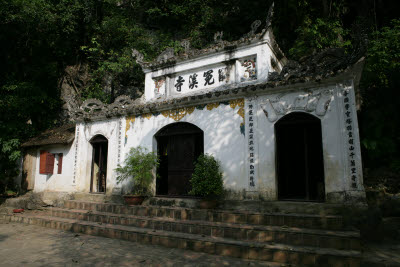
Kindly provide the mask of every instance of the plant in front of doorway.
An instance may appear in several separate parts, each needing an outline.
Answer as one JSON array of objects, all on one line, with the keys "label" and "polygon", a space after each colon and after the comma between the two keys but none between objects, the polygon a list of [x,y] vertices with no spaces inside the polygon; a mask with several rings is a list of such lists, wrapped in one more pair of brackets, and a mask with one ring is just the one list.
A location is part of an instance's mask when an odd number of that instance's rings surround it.
[{"label": "plant in front of doorway", "polygon": [[214,208],[217,204],[217,199],[220,198],[223,192],[223,183],[222,174],[219,162],[211,155],[205,154],[199,156],[195,164],[194,172],[190,181],[192,186],[192,190],[188,194],[203,197],[203,199],[200,203],[200,208]]},{"label": "plant in front of doorway", "polygon": [[133,187],[130,195],[124,195],[125,201],[130,205],[140,205],[143,201],[145,197],[150,195],[151,193],[150,187],[152,183],[154,178],[153,174],[153,170],[159,165],[158,158],[155,152],[148,152],[147,149],[140,146],[136,148],[131,148],[124,162],[124,166],[119,165],[116,169],[117,175],[117,182],[120,183],[131,178],[133,182]]}]

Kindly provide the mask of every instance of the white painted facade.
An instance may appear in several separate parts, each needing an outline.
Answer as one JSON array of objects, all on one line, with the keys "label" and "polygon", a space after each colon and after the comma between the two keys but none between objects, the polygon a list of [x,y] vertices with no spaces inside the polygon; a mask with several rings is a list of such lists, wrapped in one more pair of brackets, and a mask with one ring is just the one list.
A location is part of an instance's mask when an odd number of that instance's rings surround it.
[{"label": "white painted facade", "polygon": [[[76,190],[71,182],[73,180],[74,166],[73,164],[74,160],[73,148],[72,150],[71,147],[62,145],[47,145],[49,146],[44,146],[37,150],[37,155],[36,160],[31,163],[35,165],[35,167],[31,169],[35,172],[34,185],[34,191],[38,192],[45,191],[53,191],[72,192]],[[40,151],[43,150],[48,151],[48,152],[56,155],[55,158],[54,165],[53,174],[39,174],[40,166]],[[58,156],[59,152],[63,154],[62,165],[62,169],[61,174],[58,174],[58,164],[61,162]]]},{"label": "white painted facade", "polygon": [[[276,156],[275,151],[276,142],[274,126],[283,116],[292,112],[306,112],[321,120],[326,202],[342,203],[351,199],[362,199],[364,195],[359,137],[355,103],[355,90],[352,80],[347,80],[325,83],[327,84],[288,87],[236,97],[232,95],[220,100],[204,100],[202,104],[187,104],[183,107],[175,107],[157,112],[110,118],[92,122],[77,122],[74,142],[68,147],[50,147],[49,152],[64,153],[63,173],[49,176],[39,174],[38,159],[36,162],[35,191],[89,192],[93,149],[90,140],[99,133],[108,139],[107,194],[120,194],[126,191],[126,185],[117,185],[115,167],[123,162],[125,156],[132,147],[142,146],[151,151],[157,151],[156,133],[165,126],[178,122],[186,122],[196,125],[204,132],[204,152],[212,155],[220,161],[223,170],[224,186],[228,193],[227,198],[238,199],[250,198],[254,199],[277,200]],[[268,80],[268,72],[272,70],[271,59],[277,61],[268,39],[269,34],[265,34],[264,38],[258,42],[232,50],[207,55],[178,63],[172,67],[154,70],[145,70],[145,98],[148,103],[214,90],[227,87],[233,88],[251,84],[261,84]],[[256,78],[250,79],[243,64],[246,59],[255,59],[255,68]],[[215,83],[205,85],[203,73],[213,69]],[[196,73],[198,77],[198,87],[189,88],[189,77]],[[224,69],[226,78],[220,82],[217,76],[219,69]],[[180,75],[185,81],[180,91],[175,86]],[[349,143],[349,127],[351,123],[351,147]],[[253,141],[249,139],[252,133]],[[250,176],[250,169],[254,170]],[[165,81],[157,84],[161,80]]]}]

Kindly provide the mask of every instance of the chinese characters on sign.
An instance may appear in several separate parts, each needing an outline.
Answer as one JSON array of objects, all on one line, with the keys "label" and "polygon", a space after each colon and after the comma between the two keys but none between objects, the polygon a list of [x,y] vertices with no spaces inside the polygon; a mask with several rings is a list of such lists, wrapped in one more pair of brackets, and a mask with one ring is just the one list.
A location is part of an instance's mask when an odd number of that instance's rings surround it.
[{"label": "chinese characters on sign", "polygon": [[198,87],[197,83],[198,85],[197,76],[198,76],[195,72],[194,74],[189,76],[189,89],[193,89],[194,87],[196,88]]},{"label": "chinese characters on sign", "polygon": [[181,88],[183,84],[184,81],[185,83],[185,81],[182,76],[178,76],[178,78],[177,78],[175,86],[177,91],[180,92],[181,92]]},{"label": "chinese characters on sign", "polygon": [[192,73],[188,76],[184,75],[178,75],[175,79],[174,83],[175,91],[178,92],[187,91],[185,90],[201,89],[209,86],[222,84],[227,82],[226,68],[220,68],[213,70],[214,69],[207,70],[202,73]]},{"label": "chinese characters on sign", "polygon": [[256,175],[255,160],[256,149],[255,144],[255,132],[254,127],[255,115],[254,106],[253,102],[250,101],[248,105],[248,117],[248,124],[246,125],[248,129],[248,142],[249,164],[249,184],[250,188],[254,188],[255,186],[255,179]]},{"label": "chinese characters on sign", "polygon": [[204,87],[205,86],[214,84],[215,81],[213,77],[213,70],[208,70],[210,71],[204,72],[203,76],[205,79]]},{"label": "chinese characters on sign", "polygon": [[354,128],[352,117],[352,108],[350,102],[350,89],[344,89],[343,91],[344,111],[346,139],[347,145],[348,150],[347,151],[349,158],[350,173],[351,181],[351,189],[357,189],[357,179],[358,173],[356,163],[355,135]]}]

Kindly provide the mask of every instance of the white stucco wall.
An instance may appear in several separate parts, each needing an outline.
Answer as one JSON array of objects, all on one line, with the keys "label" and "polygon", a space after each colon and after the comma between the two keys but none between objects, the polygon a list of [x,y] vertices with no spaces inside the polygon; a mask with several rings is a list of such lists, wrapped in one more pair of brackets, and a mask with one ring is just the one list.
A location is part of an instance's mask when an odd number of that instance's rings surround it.
[{"label": "white stucco wall", "polygon": [[[245,167],[244,163],[245,157],[244,144],[245,146],[245,138],[240,130],[240,126],[244,119],[238,113],[240,108],[237,104],[233,109],[229,103],[225,103],[218,106],[209,111],[206,106],[201,110],[196,108],[192,113],[183,117],[179,122],[188,122],[193,124],[200,128],[204,133],[204,152],[212,155],[220,160],[223,170],[225,179],[224,184],[227,189],[233,189],[246,187],[246,181],[242,178],[245,174]],[[130,129],[126,132],[123,153],[127,153],[131,147],[143,146],[149,150],[157,152],[157,143],[154,135],[165,126],[178,121],[160,114],[157,116],[151,116],[150,118],[138,117],[132,122],[130,122]]]},{"label": "white stucco wall", "polygon": [[[345,131],[345,119],[343,115],[345,111],[343,104],[343,89],[346,88],[350,90],[352,97],[351,106],[352,110],[351,119],[356,125],[357,119],[354,98],[354,89],[352,85],[346,87],[342,84],[328,87],[304,91],[299,91],[262,96],[256,100],[260,107],[257,112],[258,127],[257,131],[258,135],[258,163],[258,177],[259,191],[263,192],[268,198],[277,199],[277,193],[275,136],[275,123],[286,114],[293,112],[306,112],[315,116],[321,120],[322,141],[325,184],[325,192],[327,201],[336,202],[340,202],[345,201],[345,198],[358,197],[362,198],[364,191],[362,178],[361,157],[359,143],[358,124],[354,129],[355,157],[358,171],[357,176],[357,188],[350,187],[352,183],[349,169],[350,169],[346,144],[348,141],[348,137]],[[279,98],[284,107],[283,114],[276,114],[276,118],[269,120],[264,111],[266,103],[271,100],[279,102]],[[319,104],[322,107],[327,107],[326,112],[318,109],[318,106],[313,110],[305,108],[306,100],[302,102],[297,100],[309,95],[309,103],[313,100],[312,95],[322,94]],[[273,111],[269,110],[269,116],[273,116]]]},{"label": "white stucco wall", "polygon": [[90,192],[90,187],[92,158],[93,148],[90,142],[91,139],[97,135],[103,135],[108,141],[107,173],[106,177],[107,193],[111,194],[116,185],[115,173],[114,169],[118,166],[118,155],[121,154],[119,143],[121,121],[117,118],[105,121],[85,123],[81,123],[77,124],[77,135],[75,139],[78,139],[77,161],[74,167],[75,171],[75,181],[76,191],[81,192]]},{"label": "white stucco wall", "polygon": [[[34,190],[35,192],[48,191],[71,192],[75,192],[75,189],[72,183],[73,177],[73,171],[74,153],[73,146],[69,145],[50,145],[48,146],[44,146],[37,150],[37,160],[33,164],[37,165],[33,169],[35,173],[35,179]],[[54,154],[63,153],[62,168],[61,174],[57,174],[58,168],[58,157],[56,156],[55,158],[53,174],[40,174],[40,150],[44,150]]]},{"label": "white stucco wall", "polygon": [[[305,90],[289,91],[211,103],[195,107],[181,108],[178,116],[174,109],[157,114],[143,114],[137,117],[131,116],[87,123],[77,123],[75,141],[70,147],[62,146],[52,146],[40,148],[53,153],[64,153],[63,174],[56,174],[57,163],[53,175],[39,175],[39,160],[36,161],[35,191],[46,191],[89,192],[93,149],[90,140],[99,133],[108,139],[107,184],[107,194],[120,194],[124,184],[117,185],[115,169],[132,147],[142,146],[151,151],[157,152],[157,142],[154,136],[163,127],[178,121],[192,123],[204,131],[204,152],[215,156],[221,163],[224,179],[224,187],[228,190],[230,198],[260,198],[271,200],[277,200],[277,185],[275,152],[275,123],[285,115],[294,112],[306,112],[321,120],[324,172],[326,201],[331,202],[342,202],[351,197],[362,197],[363,193],[361,159],[353,84],[347,83]],[[254,154],[255,177],[254,186],[251,186],[249,174],[249,113],[251,104],[254,112],[253,124],[255,149]],[[352,121],[352,150],[348,145],[349,139],[346,121],[349,117]],[[347,90],[348,104],[347,111],[352,111],[346,115],[344,90]],[[356,165],[356,176],[352,175],[353,159]],[[350,152],[355,156],[350,158]]]}]

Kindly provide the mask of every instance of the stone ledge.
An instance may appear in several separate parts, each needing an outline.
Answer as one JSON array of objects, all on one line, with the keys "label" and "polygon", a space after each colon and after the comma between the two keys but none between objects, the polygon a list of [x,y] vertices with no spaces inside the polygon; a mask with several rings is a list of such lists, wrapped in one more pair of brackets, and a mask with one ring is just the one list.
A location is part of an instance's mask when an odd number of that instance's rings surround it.
[{"label": "stone ledge", "polygon": [[361,253],[353,251],[343,251],[331,249],[316,249],[308,247],[303,247],[275,245],[262,245],[252,242],[230,241],[222,239],[201,237],[185,234],[173,233],[173,234],[160,231],[148,231],[138,228],[105,224],[100,225],[95,223],[56,218],[38,216],[18,215],[1,215],[8,221],[40,225],[45,227],[107,237],[112,238],[118,238],[147,244],[160,245],[168,247],[175,247],[208,253],[228,256],[249,259],[265,260],[283,263],[318,266],[360,266]]}]

